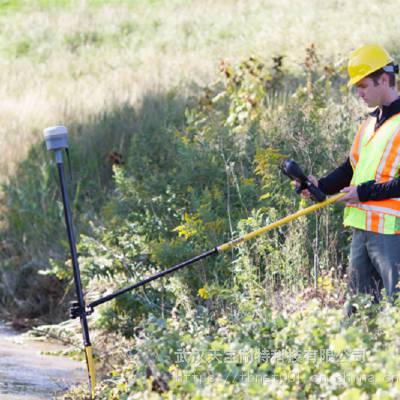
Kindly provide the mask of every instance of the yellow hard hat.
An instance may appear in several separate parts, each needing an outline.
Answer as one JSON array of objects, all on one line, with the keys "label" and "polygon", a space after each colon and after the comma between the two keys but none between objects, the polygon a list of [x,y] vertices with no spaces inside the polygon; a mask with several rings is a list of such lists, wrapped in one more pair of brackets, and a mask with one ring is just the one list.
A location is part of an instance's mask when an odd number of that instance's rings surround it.
[{"label": "yellow hard hat", "polygon": [[348,83],[349,87],[355,84],[368,75],[384,67],[393,61],[392,57],[387,52],[383,47],[375,44],[369,44],[361,47],[350,53],[348,65],[348,72],[350,79]]}]

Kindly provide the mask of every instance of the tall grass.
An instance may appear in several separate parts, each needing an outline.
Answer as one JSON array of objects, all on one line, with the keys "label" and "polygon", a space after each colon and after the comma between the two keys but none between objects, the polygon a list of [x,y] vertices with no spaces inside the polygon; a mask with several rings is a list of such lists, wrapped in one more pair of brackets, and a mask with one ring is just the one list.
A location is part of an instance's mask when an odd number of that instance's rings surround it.
[{"label": "tall grass", "polygon": [[313,41],[324,61],[339,62],[353,48],[363,42],[377,41],[385,45],[397,55],[396,41],[400,30],[397,20],[400,4],[394,0],[382,2],[377,0],[352,2],[336,0],[322,2],[315,0],[253,1],[225,0],[186,1],[180,0],[158,1],[40,0],[34,1],[2,0],[0,4],[0,96],[2,100],[0,110],[0,177],[4,181],[18,161],[26,155],[31,144],[41,139],[43,127],[72,120],[79,122],[116,104],[126,103],[136,106],[143,94],[151,88],[185,87],[189,91],[192,84],[203,84],[210,81],[220,59],[239,59],[255,53],[270,64],[273,56],[283,55],[285,68],[296,73],[301,67],[305,47]]},{"label": "tall grass", "polygon": [[[105,1],[0,0],[0,151],[0,180],[3,184],[0,242],[0,302],[31,318],[45,314],[62,318],[71,277],[55,172],[42,143],[41,129],[62,122],[71,132],[73,179],[70,187],[77,232],[87,234],[80,238],[80,259],[88,297],[142,277],[281,216],[300,207],[287,183],[280,181],[276,163],[270,162],[278,151],[296,157],[307,171],[322,174],[344,158],[361,106],[339,88],[345,74],[336,67],[328,78],[322,71],[324,65],[335,64],[341,67],[348,51],[364,42],[379,42],[399,57],[396,42],[400,28],[396,20],[400,7],[397,1],[266,1],[201,0]],[[324,304],[343,302],[341,295],[333,296],[333,285],[343,285],[341,266],[346,265],[347,235],[338,235],[342,210],[336,209],[275,232],[195,270],[188,270],[141,293],[132,293],[103,309],[98,327],[132,337],[141,333],[132,327],[140,323],[150,339],[143,344],[143,354],[151,354],[147,347],[165,350],[170,337],[192,329],[182,321],[202,315],[211,321],[194,325],[193,348],[199,345],[197,329],[210,333],[203,348],[218,349],[227,332],[237,330],[232,340],[246,344],[256,332],[269,340],[268,328],[279,333],[287,322],[279,318],[274,326],[266,324],[264,313],[275,296],[318,283],[319,288],[304,295],[320,295]],[[235,64],[253,54],[265,64],[255,82],[251,67]],[[278,70],[272,65],[283,56],[279,86],[272,88],[269,78]],[[317,50],[316,69],[304,64],[312,42]],[[152,313],[163,328],[164,319],[177,329],[152,329]],[[122,156],[123,168],[112,170],[110,155]],[[137,391],[144,381],[136,378],[126,390]],[[317,85],[306,85],[318,76],[322,77]],[[220,66],[222,78],[212,84]],[[168,358],[160,370],[171,366]],[[263,315],[251,322],[258,311]],[[246,321],[234,318],[243,314]]]}]

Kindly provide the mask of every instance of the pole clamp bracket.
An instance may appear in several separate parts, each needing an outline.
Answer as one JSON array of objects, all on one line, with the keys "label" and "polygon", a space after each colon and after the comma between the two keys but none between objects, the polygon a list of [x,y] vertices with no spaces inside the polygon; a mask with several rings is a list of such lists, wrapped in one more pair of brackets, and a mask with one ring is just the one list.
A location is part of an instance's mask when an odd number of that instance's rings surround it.
[{"label": "pole clamp bracket", "polygon": [[86,309],[83,313],[78,301],[74,301],[70,303],[70,305],[69,314],[71,319],[74,319],[80,317],[84,314],[84,315],[88,316],[88,315],[92,314],[93,310],[92,308],[86,308]]}]

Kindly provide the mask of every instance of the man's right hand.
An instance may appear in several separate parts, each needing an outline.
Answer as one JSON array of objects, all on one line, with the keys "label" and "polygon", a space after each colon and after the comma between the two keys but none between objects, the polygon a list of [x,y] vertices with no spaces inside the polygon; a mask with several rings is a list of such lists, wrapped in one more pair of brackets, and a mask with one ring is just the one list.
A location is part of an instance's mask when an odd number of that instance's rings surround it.
[{"label": "man's right hand", "polygon": [[[301,191],[301,196],[306,199],[309,199],[311,196],[310,192],[306,189],[305,189]],[[318,186],[318,181],[316,177],[312,175],[309,175],[308,178],[312,184],[314,184],[317,188]],[[296,188],[300,187],[300,183],[297,181],[295,181],[295,184]]]}]

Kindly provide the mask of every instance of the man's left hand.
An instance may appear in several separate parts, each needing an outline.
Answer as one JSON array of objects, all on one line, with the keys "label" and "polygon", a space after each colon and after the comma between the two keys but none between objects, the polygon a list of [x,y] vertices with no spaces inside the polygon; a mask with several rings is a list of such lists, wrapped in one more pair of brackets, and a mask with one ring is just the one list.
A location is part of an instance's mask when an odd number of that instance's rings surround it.
[{"label": "man's left hand", "polygon": [[340,202],[344,202],[347,204],[355,204],[360,202],[357,191],[357,186],[350,186],[343,188],[341,191],[341,193],[346,193],[343,197],[339,199]]}]

